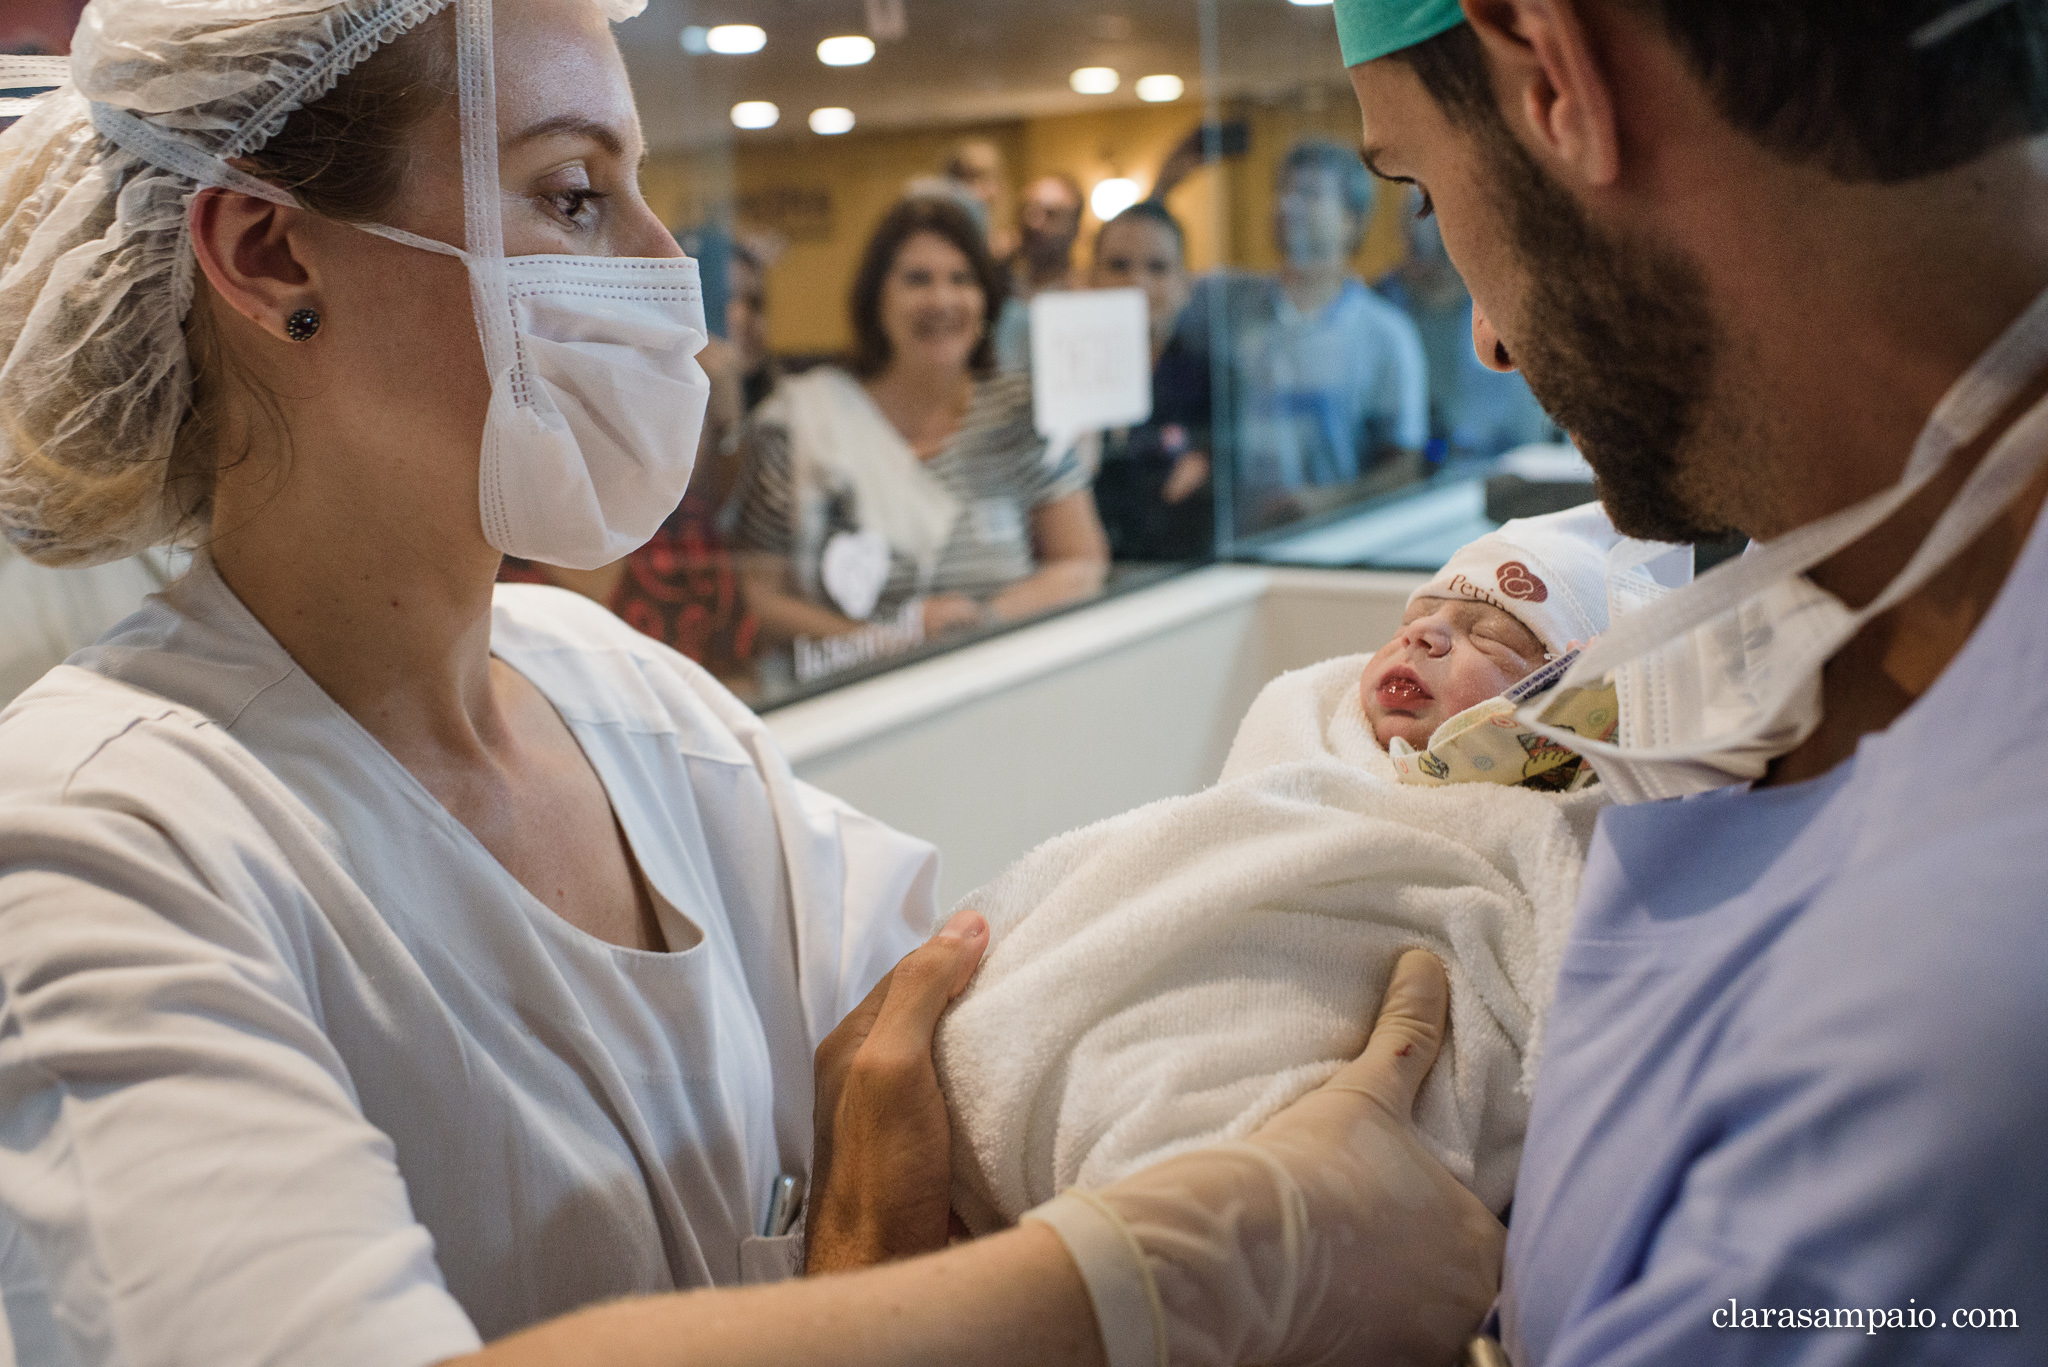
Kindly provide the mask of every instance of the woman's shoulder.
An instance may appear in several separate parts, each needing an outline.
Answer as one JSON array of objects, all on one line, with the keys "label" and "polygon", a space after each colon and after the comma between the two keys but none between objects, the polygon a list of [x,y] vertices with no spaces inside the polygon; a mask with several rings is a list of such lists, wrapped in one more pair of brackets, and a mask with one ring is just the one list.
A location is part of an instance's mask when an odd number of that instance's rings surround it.
[{"label": "woman's shoulder", "polygon": [[132,682],[69,664],[53,671],[0,714],[0,875],[28,864],[116,886],[145,868],[223,875],[213,883],[236,882],[235,870],[284,867],[299,857],[328,862],[340,855],[330,831],[216,718],[196,706],[168,699]]},{"label": "woman's shoulder", "polygon": [[970,422],[979,411],[1011,421],[1019,419],[1029,420],[1033,402],[1033,387],[1029,372],[1025,370],[996,371],[977,379],[974,386],[974,398],[970,408]]},{"label": "woman's shoulder", "polygon": [[96,642],[44,676],[0,713],[0,804],[18,800],[76,801],[80,773],[111,774],[177,804],[181,785],[200,783],[201,772],[223,776],[234,787],[260,786],[261,767],[230,733],[238,717],[296,671],[293,663],[203,561]]},{"label": "woman's shoulder", "polygon": [[1035,454],[1041,439],[1035,429],[1032,384],[1028,371],[999,372],[976,379],[968,412],[962,423],[960,438],[963,445]]},{"label": "woman's shoulder", "polygon": [[[180,767],[176,757],[208,746],[210,720],[196,710],[129,683],[73,665],[59,665],[0,711],[0,809],[68,800],[76,776],[95,760],[140,758],[165,762],[141,768]],[[172,742],[180,735],[190,738],[183,746]]]}]

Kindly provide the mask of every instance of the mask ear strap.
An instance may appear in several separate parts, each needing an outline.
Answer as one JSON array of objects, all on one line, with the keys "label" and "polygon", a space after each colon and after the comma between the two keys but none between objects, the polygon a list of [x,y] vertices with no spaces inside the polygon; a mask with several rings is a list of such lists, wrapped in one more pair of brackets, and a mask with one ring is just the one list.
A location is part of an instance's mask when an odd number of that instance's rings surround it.
[{"label": "mask ear strap", "polygon": [[359,223],[352,226],[371,235],[414,248],[467,260],[470,254],[450,244],[384,225]]},{"label": "mask ear strap", "polygon": [[465,220],[465,257],[469,264],[474,309],[487,370],[494,387],[509,378],[512,398],[517,402],[524,398],[523,368],[512,318],[504,259],[495,96],[491,0],[456,0],[457,58]]},{"label": "mask ear strap", "polygon": [[2048,361],[2048,291],[2043,291],[1937,405],[1918,441],[1899,484],[1763,544],[1664,598],[1656,614],[1640,613],[1619,620],[1589,648],[1565,686],[1594,685],[1616,667],[1656,649],[1750,600],[1780,581],[1802,573],[1878,526],[1933,480],[1959,448],[1975,438]]}]

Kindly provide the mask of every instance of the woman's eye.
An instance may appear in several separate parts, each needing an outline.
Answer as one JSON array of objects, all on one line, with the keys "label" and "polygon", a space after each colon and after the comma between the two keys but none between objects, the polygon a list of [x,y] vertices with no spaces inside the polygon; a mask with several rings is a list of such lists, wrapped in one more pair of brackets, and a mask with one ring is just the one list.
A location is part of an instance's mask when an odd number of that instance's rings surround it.
[{"label": "woman's eye", "polygon": [[586,188],[579,188],[553,192],[547,196],[551,206],[562,218],[575,225],[584,226],[593,214],[590,206],[606,198],[607,194]]}]

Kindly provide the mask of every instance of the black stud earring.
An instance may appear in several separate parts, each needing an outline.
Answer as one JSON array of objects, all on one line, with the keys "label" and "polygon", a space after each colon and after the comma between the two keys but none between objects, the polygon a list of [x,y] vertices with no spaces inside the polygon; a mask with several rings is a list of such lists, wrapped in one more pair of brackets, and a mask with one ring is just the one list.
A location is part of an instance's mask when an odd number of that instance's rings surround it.
[{"label": "black stud earring", "polygon": [[300,308],[289,314],[285,320],[284,326],[287,337],[294,342],[302,342],[310,339],[318,332],[321,325],[321,316],[316,310],[309,308]]}]

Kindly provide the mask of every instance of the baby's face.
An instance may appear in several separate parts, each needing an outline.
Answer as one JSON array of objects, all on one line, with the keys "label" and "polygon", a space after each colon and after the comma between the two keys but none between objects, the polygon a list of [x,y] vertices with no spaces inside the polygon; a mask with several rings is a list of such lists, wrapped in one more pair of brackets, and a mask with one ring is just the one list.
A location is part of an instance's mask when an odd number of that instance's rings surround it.
[{"label": "baby's face", "polygon": [[1540,640],[1512,615],[1488,604],[1463,599],[1421,599],[1410,605],[1400,630],[1373,658],[1361,676],[1362,705],[1376,739],[1383,748],[1397,735],[1421,750],[1439,725],[1466,709],[1495,696],[1539,667],[1545,654]]}]

